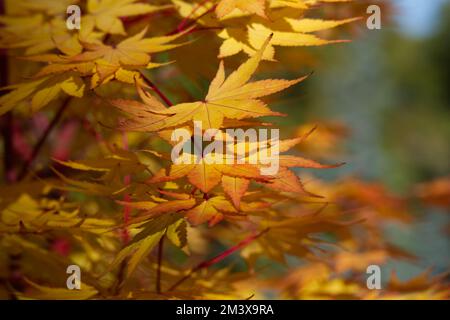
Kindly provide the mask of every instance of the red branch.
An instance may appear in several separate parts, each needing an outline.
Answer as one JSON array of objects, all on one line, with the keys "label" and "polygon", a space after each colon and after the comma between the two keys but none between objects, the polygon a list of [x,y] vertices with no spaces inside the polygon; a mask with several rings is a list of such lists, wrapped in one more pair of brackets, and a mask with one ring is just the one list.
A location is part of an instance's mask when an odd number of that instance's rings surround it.
[{"label": "red branch", "polygon": [[176,29],[178,32],[182,30],[183,30],[185,25],[192,16],[205,4],[210,0],[203,0],[203,1],[197,4],[193,9],[180,23],[177,27]]},{"label": "red branch", "polygon": [[36,158],[39,154],[45,142],[62,117],[69,104],[71,100],[71,97],[67,97],[61,106],[58,110],[54,117],[42,135],[33,149],[30,157],[26,160],[21,169],[17,179],[19,181],[25,178],[31,166]]},{"label": "red branch", "polygon": [[156,94],[165,102],[167,106],[172,106],[173,104],[159,89],[152,81],[145,77],[145,75],[141,73],[142,76],[146,84],[155,91]]},{"label": "red branch", "polygon": [[236,245],[228,249],[216,256],[208,260],[202,262],[189,271],[186,275],[179,280],[173,285],[172,285],[168,291],[173,291],[181,284],[192,276],[196,272],[202,269],[207,268],[219,262],[238,250],[260,237],[269,231],[269,227],[260,232],[250,236],[246,238],[240,242]]},{"label": "red branch", "polygon": [[192,22],[187,23],[187,21],[192,14],[197,10],[198,10],[199,6],[196,7],[174,30],[169,33],[168,34],[168,35],[172,35],[181,32],[195,24],[198,20],[212,12],[216,9],[217,5],[218,4],[214,5],[206,11],[191,21]]}]

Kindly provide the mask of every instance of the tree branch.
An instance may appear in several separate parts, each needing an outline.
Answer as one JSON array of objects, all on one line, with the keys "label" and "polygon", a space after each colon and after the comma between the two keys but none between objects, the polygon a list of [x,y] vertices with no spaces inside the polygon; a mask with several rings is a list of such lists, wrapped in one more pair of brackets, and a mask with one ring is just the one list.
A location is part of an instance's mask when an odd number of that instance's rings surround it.
[{"label": "tree branch", "polygon": [[148,86],[153,89],[158,96],[165,102],[167,106],[171,106],[174,104],[161,92],[158,87],[141,72],[143,79]]},{"label": "tree branch", "polygon": [[217,5],[217,4],[214,5],[203,13],[188,23],[189,18],[204,4],[208,1],[202,1],[204,2],[198,4],[187,17],[183,19],[179,25],[172,31],[167,35],[171,35],[179,33],[195,24],[198,20],[212,12],[216,9]]},{"label": "tree branch", "polygon": [[30,168],[35,160],[39,154],[45,142],[62,117],[69,104],[71,100],[71,97],[67,97],[63,103],[42,135],[35,146],[29,158],[25,162],[22,167],[19,173],[17,180],[19,181],[25,178]]},{"label": "tree branch", "polygon": [[188,273],[169,288],[169,292],[173,291],[180,285],[187,280],[196,272],[202,269],[206,268],[219,262],[234,252],[242,248],[263,235],[269,231],[269,228],[267,228],[256,234],[250,236],[240,242],[236,245],[228,249],[216,256],[212,258],[202,262],[190,270]]},{"label": "tree branch", "polygon": [[177,27],[176,30],[178,32],[184,29],[184,27],[188,21],[202,6],[206,4],[209,0],[203,0],[195,6],[191,12],[185,17]]}]

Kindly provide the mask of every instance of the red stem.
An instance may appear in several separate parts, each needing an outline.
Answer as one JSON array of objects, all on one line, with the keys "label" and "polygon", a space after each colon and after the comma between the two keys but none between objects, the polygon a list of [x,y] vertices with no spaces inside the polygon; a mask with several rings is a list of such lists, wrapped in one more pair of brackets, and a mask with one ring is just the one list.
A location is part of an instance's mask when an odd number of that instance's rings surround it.
[{"label": "red stem", "polygon": [[208,260],[202,262],[193,268],[183,277],[170,287],[169,292],[174,290],[185,281],[189,279],[192,275],[194,273],[202,269],[207,268],[219,262],[227,257],[231,254],[252,242],[263,235],[269,231],[269,227],[260,232],[250,236],[246,238],[240,242],[236,245],[228,249],[216,256]]},{"label": "red stem", "polygon": [[22,167],[18,176],[17,181],[19,181],[25,178],[31,166],[36,158],[40,152],[45,142],[50,134],[62,117],[69,104],[71,100],[71,97],[67,97],[44,132],[33,149],[33,150],[29,158],[25,162]]},{"label": "red stem", "polygon": [[180,32],[188,28],[193,25],[200,19],[208,14],[212,12],[216,9],[217,5],[218,4],[216,4],[206,11],[197,17],[189,23],[183,23],[184,20],[182,21],[183,25],[181,29],[178,29],[181,27],[179,26],[169,33],[166,35],[172,35]]},{"label": "red stem", "polygon": [[156,94],[165,102],[167,106],[172,106],[173,104],[159,89],[152,81],[145,77],[145,75],[141,73],[142,76],[146,84],[155,91]]},{"label": "red stem", "polygon": [[189,14],[189,15],[184,18],[177,27],[176,29],[178,32],[182,30],[183,30],[184,26],[190,18],[191,17],[205,4],[210,0],[203,0],[203,1],[197,4],[194,8]]}]

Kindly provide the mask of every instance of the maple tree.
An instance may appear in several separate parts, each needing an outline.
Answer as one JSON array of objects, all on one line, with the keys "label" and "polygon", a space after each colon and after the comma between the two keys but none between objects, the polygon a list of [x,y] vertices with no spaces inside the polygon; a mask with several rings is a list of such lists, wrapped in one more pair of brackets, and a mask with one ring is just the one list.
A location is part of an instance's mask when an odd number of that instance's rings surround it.
[{"label": "maple tree", "polygon": [[[189,163],[172,163],[169,150],[174,144],[170,132],[183,127],[195,139],[194,121],[201,122],[202,130],[217,129],[216,140],[221,141],[229,128],[268,128],[276,125],[274,119],[287,116],[269,107],[268,97],[293,87],[299,90],[310,75],[300,74],[295,78],[254,80],[260,66],[272,66],[284,62],[277,60],[277,48],[332,45],[349,41],[330,37],[321,32],[356,22],[360,19],[355,13],[341,20],[316,9],[345,5],[351,0],[266,0],[140,1],[135,0],[39,1],[7,1],[6,11],[0,18],[0,47],[8,51],[9,77],[0,100],[0,115],[23,123],[23,128],[36,131],[29,119],[46,123],[32,151],[21,147],[9,154],[8,141],[4,142],[4,156],[18,158],[3,167],[5,182],[0,187],[0,265],[9,267],[0,270],[0,295],[13,298],[58,299],[120,298],[149,299],[263,298],[264,289],[274,290],[282,299],[345,298],[364,299],[387,298],[448,298],[448,289],[440,277],[429,277],[427,272],[408,282],[402,282],[392,274],[387,290],[372,292],[358,276],[370,264],[384,264],[389,258],[412,259],[416,257],[390,243],[383,235],[383,221],[410,223],[413,218],[409,213],[407,200],[391,196],[382,186],[351,179],[333,183],[317,180],[306,183],[293,168],[331,170],[344,164],[326,161],[329,151],[345,134],[344,129],[335,127],[325,133],[309,124],[298,127],[296,136],[279,140],[279,171],[270,175],[261,175],[262,164],[240,163],[207,163],[204,155],[183,154],[193,160]],[[199,96],[189,95],[183,87],[173,93],[164,85],[177,76],[187,75],[190,67],[208,80],[209,88]],[[418,186],[414,198],[440,206],[448,197],[448,180],[443,179],[430,186]],[[295,257],[304,262],[284,274],[267,279],[258,277],[261,260],[287,265],[287,257]],[[81,30],[68,30],[65,25],[66,7],[73,4],[81,6],[83,14]],[[66,290],[66,267],[74,264],[82,268],[82,289]],[[231,146],[245,150],[245,158],[271,152],[275,145],[268,140],[266,149],[245,141]],[[190,49],[213,54],[213,59],[205,61],[176,53]],[[222,261],[232,255],[240,256],[246,266],[236,269]],[[325,159],[324,164],[300,155],[300,150]],[[205,47],[195,47],[203,38],[211,39]],[[62,144],[56,151],[50,147],[52,138],[55,145]],[[225,152],[213,156],[225,159]],[[68,150],[64,138],[72,145]]]}]

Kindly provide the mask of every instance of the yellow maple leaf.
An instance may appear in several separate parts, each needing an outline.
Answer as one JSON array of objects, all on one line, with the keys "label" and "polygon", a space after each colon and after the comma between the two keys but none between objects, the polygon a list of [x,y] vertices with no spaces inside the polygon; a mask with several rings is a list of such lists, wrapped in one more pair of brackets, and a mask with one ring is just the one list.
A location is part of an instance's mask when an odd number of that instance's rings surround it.
[{"label": "yellow maple leaf", "polygon": [[128,17],[146,14],[169,8],[169,5],[161,6],[152,5],[145,3],[139,3],[138,0],[88,0],[87,7],[89,14],[83,17],[83,22],[90,26],[94,26],[105,33],[126,35],[126,33],[120,17]]},{"label": "yellow maple leaf", "polygon": [[[210,85],[209,90],[204,100],[195,102],[178,104],[166,109],[156,109],[153,102],[147,105],[144,113],[128,122],[128,129],[139,129],[143,131],[160,131],[164,129],[181,125],[193,121],[201,121],[203,130],[221,128],[225,119],[240,119],[266,116],[283,115],[272,111],[258,98],[278,92],[291,86],[305,79],[305,77],[293,80],[270,79],[252,82],[248,82],[260,63],[264,49],[269,43],[271,37],[268,37],[260,50],[226,78],[223,61],[220,65],[216,75]],[[118,107],[127,113],[130,108],[123,105]],[[137,113],[133,109],[129,113]]]},{"label": "yellow maple leaf", "polygon": [[83,96],[85,87],[85,83],[79,75],[73,72],[66,72],[68,73],[59,74],[55,76],[49,76],[23,83],[2,88],[4,90],[13,90],[10,92],[0,97],[0,115],[5,113],[17,106],[18,103],[32,96],[31,107],[31,112],[36,112],[49,103],[61,96],[62,93],[79,98]]},{"label": "yellow maple leaf", "polygon": [[204,224],[202,223],[209,221],[209,226],[213,226],[222,220],[224,213],[237,213],[237,211],[229,201],[225,197],[221,196],[215,196],[202,202],[194,208],[187,211],[187,217],[190,222],[194,225]]},{"label": "yellow maple leaf", "polygon": [[[207,3],[199,8],[194,4],[190,4],[179,0],[173,0],[180,14],[184,17],[188,17],[207,28],[218,29],[217,34],[223,41],[218,54],[219,58],[229,57],[243,51],[252,57],[269,35],[273,33],[273,39],[263,54],[263,60],[275,60],[275,46],[317,46],[346,41],[344,40],[329,40],[323,39],[311,33],[336,27],[343,24],[349,23],[360,18],[354,18],[339,20],[328,20],[304,18],[305,12],[312,7],[318,5],[322,2],[348,2],[339,0],[319,1],[304,1],[300,0],[290,1],[269,1],[269,5],[265,9],[263,1],[221,1],[215,10],[220,9],[221,17],[219,23],[206,14],[212,8],[213,4]],[[241,5],[250,7],[246,10],[237,8]],[[264,11],[268,11],[270,19],[266,18]]]},{"label": "yellow maple leaf", "polygon": [[8,10],[13,14],[17,13],[24,14],[31,12],[37,12],[44,13],[48,15],[57,15],[63,13],[65,13],[68,6],[77,4],[81,1],[77,0],[42,0],[38,1],[34,0],[22,0],[20,1],[11,1],[8,4]]},{"label": "yellow maple leaf", "polygon": [[81,282],[80,290],[70,290],[67,288],[57,288],[39,285],[35,283],[30,280],[26,279],[26,281],[32,288],[31,292],[23,293],[17,293],[21,299],[28,299],[51,300],[85,300],[94,297],[98,293],[97,289],[91,286]]},{"label": "yellow maple leaf", "polygon": [[185,177],[187,177],[192,184],[203,192],[208,192],[220,183],[224,175],[233,177],[237,177],[260,180],[267,180],[267,177],[262,176],[257,166],[248,164],[207,164],[205,159],[196,160],[199,159],[194,155],[184,155],[184,157],[193,157],[189,164],[173,164],[170,169],[168,175],[164,168],[157,172],[153,177],[149,179],[148,183],[157,183],[175,180]]},{"label": "yellow maple leaf", "polygon": [[144,38],[148,28],[144,28],[141,32],[120,42],[116,45],[94,44],[84,44],[87,51],[73,57],[67,58],[67,63],[80,63],[93,62],[95,66],[94,74],[91,81],[91,86],[94,87],[107,82],[115,78],[124,82],[133,83],[135,77],[139,75],[134,70],[141,68],[153,68],[163,65],[151,62],[151,54],[175,48],[181,44],[168,44],[185,34],[179,33],[175,35],[149,38]]},{"label": "yellow maple leaf", "polygon": [[233,10],[237,10],[241,11],[245,13],[254,14],[258,15],[264,18],[267,18],[265,11],[266,4],[266,0],[221,0],[218,4],[215,11],[219,19],[233,12]]}]

